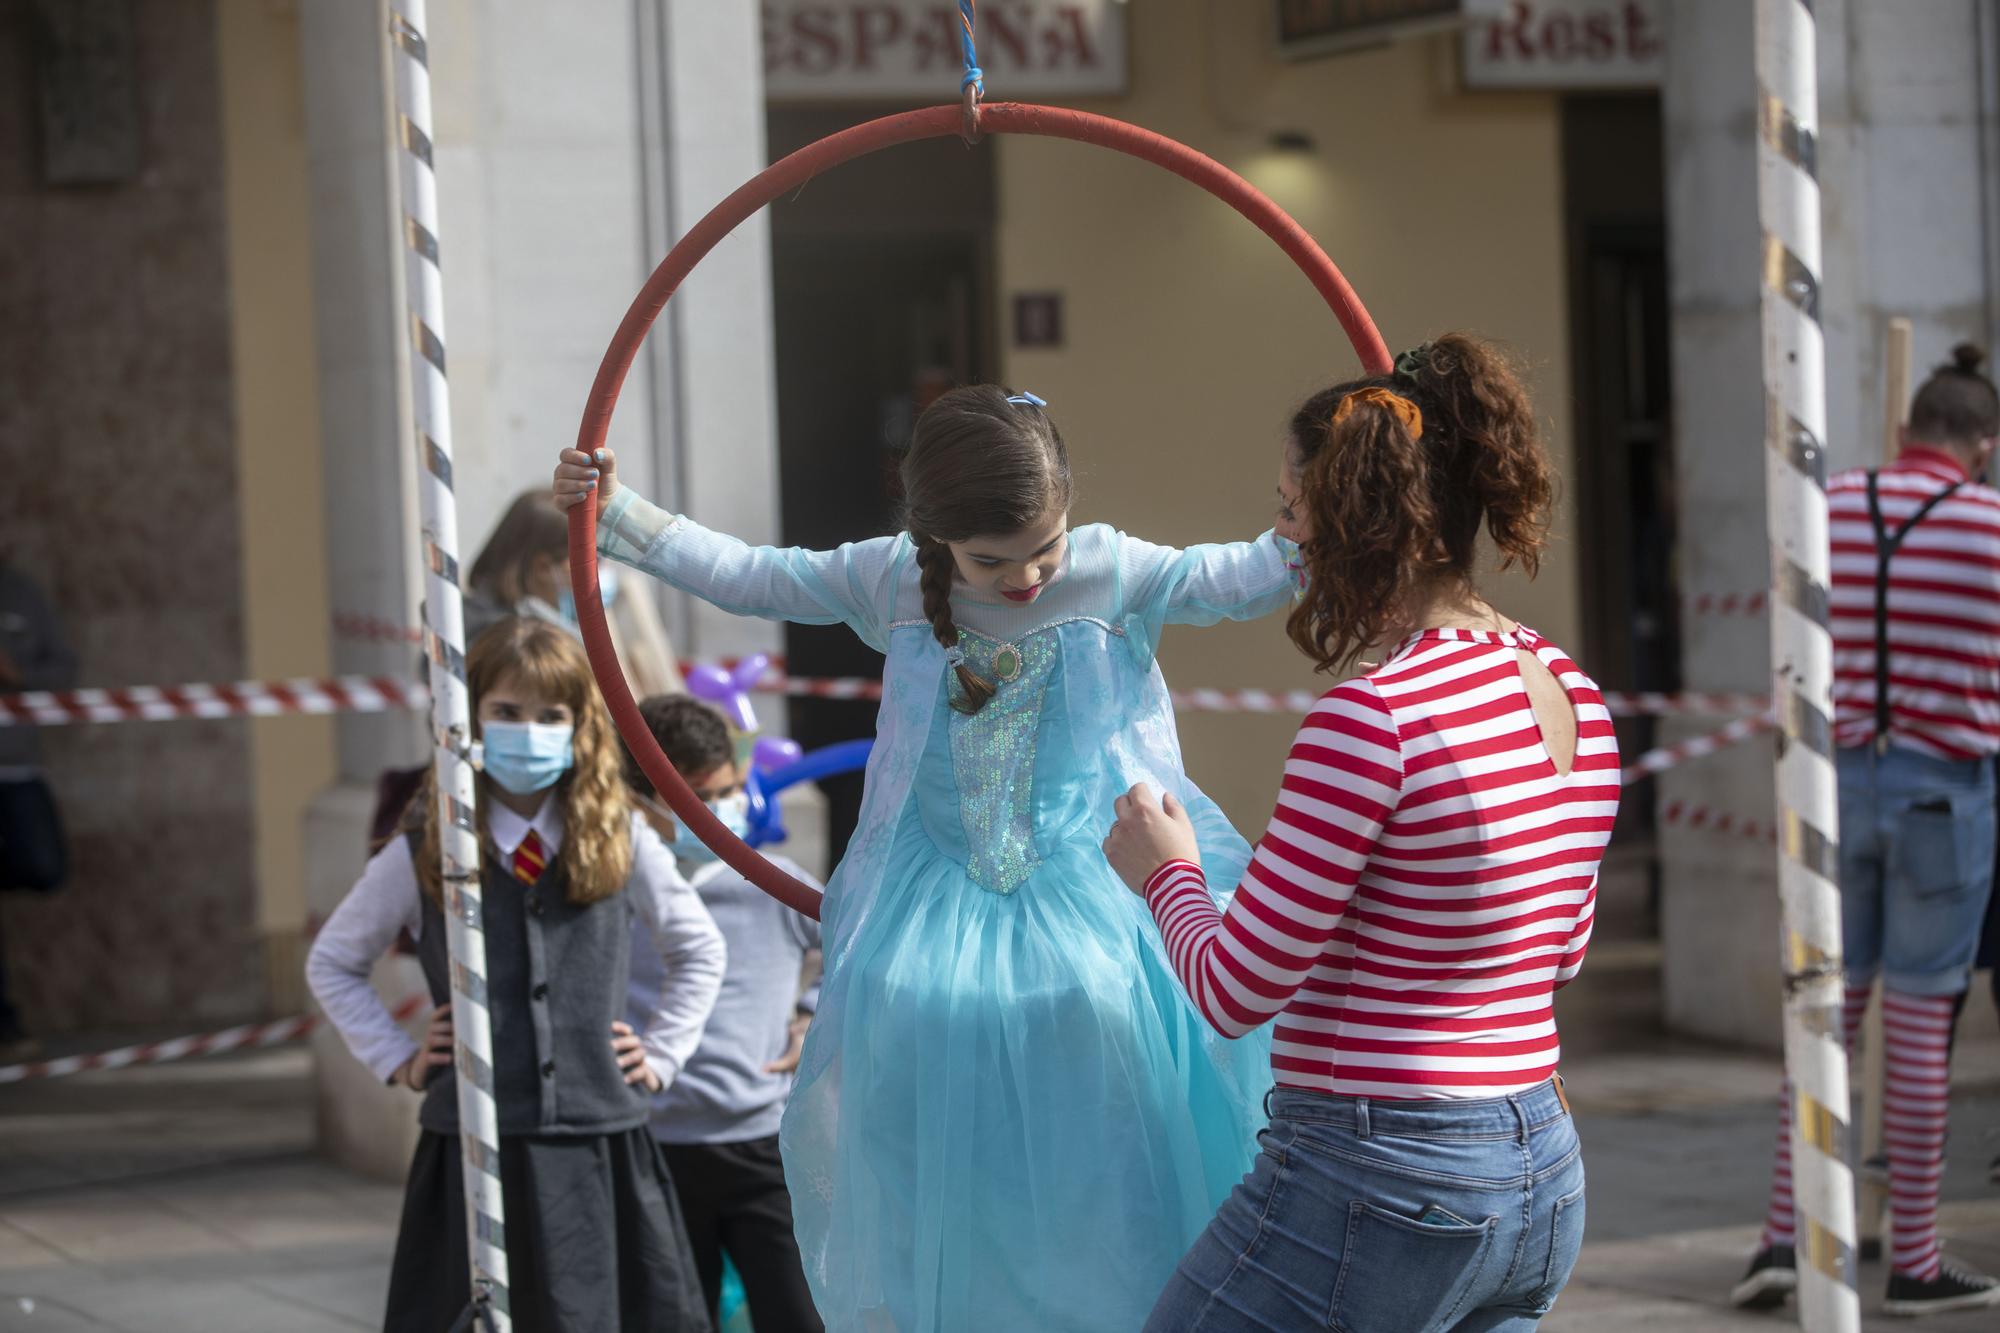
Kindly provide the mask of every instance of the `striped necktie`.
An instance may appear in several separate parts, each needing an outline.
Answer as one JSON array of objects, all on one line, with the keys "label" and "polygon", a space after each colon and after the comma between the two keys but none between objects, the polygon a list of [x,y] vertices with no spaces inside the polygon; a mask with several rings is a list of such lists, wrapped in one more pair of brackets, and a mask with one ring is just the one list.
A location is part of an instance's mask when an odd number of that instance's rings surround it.
[{"label": "striped necktie", "polygon": [[523,883],[532,885],[539,879],[546,865],[547,855],[545,844],[537,832],[531,828],[515,850],[511,859],[512,874]]}]

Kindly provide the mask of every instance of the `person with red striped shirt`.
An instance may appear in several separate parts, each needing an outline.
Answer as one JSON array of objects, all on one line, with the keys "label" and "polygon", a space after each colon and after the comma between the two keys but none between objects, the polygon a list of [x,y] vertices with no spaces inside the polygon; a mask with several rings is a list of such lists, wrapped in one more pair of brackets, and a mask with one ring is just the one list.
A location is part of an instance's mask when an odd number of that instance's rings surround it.
[{"label": "person with red striped shirt", "polygon": [[1617,812],[1620,770],[1611,720],[1596,686],[1559,647],[1502,615],[1478,592],[1473,573],[1482,527],[1506,561],[1534,572],[1545,537],[1552,476],[1522,384],[1494,348],[1453,334],[1400,356],[1394,372],[1320,392],[1296,413],[1280,485],[1281,533],[1299,542],[1302,588],[1288,631],[1321,671],[1375,656],[1313,706],[1291,748],[1273,818],[1241,883],[1221,902],[1204,877],[1192,829],[1179,803],[1140,786],[1121,799],[1105,852],[1126,883],[1146,897],[1179,978],[1208,1024],[1231,1038],[1273,1021],[1273,1089],[1258,1161],[1180,1264],[1147,1325],[1148,1333],[1297,1328],[1528,1329],[1552,1306],[1579,1252],[1585,1211],[1583,1158],[1559,1078],[1552,992],[1578,974],[1590,936],[1599,864]]},{"label": "person with red striped shirt", "polygon": [[[1891,1267],[1884,1312],[1903,1316],[2000,1305],[2000,1282],[1945,1263],[1935,1229],[1948,1106],[1950,1033],[1955,999],[1967,991],[1992,883],[1995,852],[1995,754],[2000,752],[2000,492],[1980,481],[2000,438],[2000,395],[1980,371],[1980,350],[1962,344],[1916,393],[1897,459],[1888,468],[1844,471],[1827,484],[1831,557],[1830,618],[1835,647],[1833,697],[1839,808],[1839,877],[1847,986],[1842,1035],[1851,1047],[1878,975],[1884,985],[1885,1133],[1891,1192]],[[1791,1174],[1791,1088],[1785,1087],[1771,1197],[1759,1248],[1731,1300],[1747,1308],[1777,1308],[1796,1287],[1795,1213]]]}]

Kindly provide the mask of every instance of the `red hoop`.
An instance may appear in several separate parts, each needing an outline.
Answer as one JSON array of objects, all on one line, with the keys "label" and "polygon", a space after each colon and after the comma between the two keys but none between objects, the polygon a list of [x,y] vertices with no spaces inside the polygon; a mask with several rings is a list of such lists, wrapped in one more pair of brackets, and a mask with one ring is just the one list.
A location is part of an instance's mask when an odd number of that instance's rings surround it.
[{"label": "red hoop", "polygon": [[[966,126],[963,106],[947,105],[885,117],[834,134],[775,162],[718,204],[674,245],[629,308],[603,359],[587,400],[576,447],[588,455],[602,446],[624,380],[650,329],[680,284],[713,247],[753,213],[829,168],[893,145],[961,134]],[[1165,168],[1220,198],[1270,236],[1312,282],[1332,310],[1368,373],[1385,374],[1392,368],[1387,348],[1363,306],[1334,263],[1301,226],[1241,177],[1195,150],[1125,122],[1074,110],[1012,103],[978,105],[977,130],[1065,139],[1108,148]],[[580,626],[595,675],[615,723],[645,772],[687,830],[717,852],[722,860],[785,905],[817,919],[820,894],[777,868],[727,830],[697,798],[668,762],[637,710],[612,647],[596,582],[596,503],[584,503],[569,510],[570,565]]]}]

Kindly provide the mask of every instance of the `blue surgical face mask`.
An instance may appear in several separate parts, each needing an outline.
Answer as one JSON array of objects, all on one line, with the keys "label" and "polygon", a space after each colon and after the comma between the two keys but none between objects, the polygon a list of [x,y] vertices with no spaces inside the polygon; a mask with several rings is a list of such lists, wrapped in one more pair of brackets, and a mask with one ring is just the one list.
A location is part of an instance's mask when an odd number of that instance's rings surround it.
[{"label": "blue surgical face mask", "polygon": [[482,724],[483,771],[502,788],[517,795],[529,795],[554,785],[573,765],[573,726],[565,724],[524,723],[495,721]]},{"label": "blue surgical face mask", "polygon": [[[741,839],[746,837],[749,830],[749,801],[746,793],[739,792],[705,804],[730,833]],[[683,826],[672,845],[676,858],[690,867],[700,867],[719,860],[718,854]]]},{"label": "blue surgical face mask", "polygon": [[[618,571],[615,565],[605,562],[597,565],[597,579],[601,602],[608,610],[615,603],[619,589]],[[580,624],[573,591],[566,582],[559,591],[555,614],[562,624],[573,627]]]}]

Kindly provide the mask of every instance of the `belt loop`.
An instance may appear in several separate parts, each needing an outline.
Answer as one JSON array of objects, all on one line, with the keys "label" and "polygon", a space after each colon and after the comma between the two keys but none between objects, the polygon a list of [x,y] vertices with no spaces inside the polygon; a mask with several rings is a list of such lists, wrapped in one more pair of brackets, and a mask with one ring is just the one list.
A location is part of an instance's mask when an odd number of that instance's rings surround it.
[{"label": "belt loop", "polygon": [[1355,1098],[1355,1126],[1357,1137],[1363,1140],[1370,1139],[1369,1100],[1364,1097]]},{"label": "belt loop", "polygon": [[1518,1139],[1524,1146],[1530,1141],[1531,1117],[1525,1104],[1525,1094],[1516,1093],[1507,1099],[1516,1116]]}]

